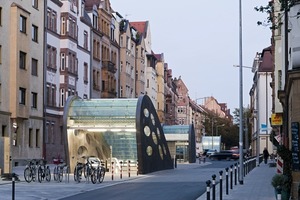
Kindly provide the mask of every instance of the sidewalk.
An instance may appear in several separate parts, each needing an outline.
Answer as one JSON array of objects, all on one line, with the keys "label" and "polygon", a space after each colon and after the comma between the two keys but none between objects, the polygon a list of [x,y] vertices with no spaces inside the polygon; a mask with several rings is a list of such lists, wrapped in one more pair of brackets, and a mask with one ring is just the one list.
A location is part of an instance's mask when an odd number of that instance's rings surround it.
[{"label": "sidewalk", "polygon": [[[223,178],[223,190],[222,194],[223,200],[251,200],[255,199],[260,200],[272,200],[276,199],[274,189],[271,184],[271,180],[273,176],[276,172],[276,167],[271,167],[267,164],[261,163],[259,167],[256,167],[245,176],[243,180],[243,186],[237,180],[237,185],[233,184],[233,189],[229,189],[228,195],[226,195],[225,178]],[[216,199],[220,199],[220,187],[218,183],[216,186]],[[205,193],[200,197],[196,200],[207,200],[207,194]],[[212,189],[211,191],[211,197],[212,195]],[[230,186],[230,181],[229,184]]]}]

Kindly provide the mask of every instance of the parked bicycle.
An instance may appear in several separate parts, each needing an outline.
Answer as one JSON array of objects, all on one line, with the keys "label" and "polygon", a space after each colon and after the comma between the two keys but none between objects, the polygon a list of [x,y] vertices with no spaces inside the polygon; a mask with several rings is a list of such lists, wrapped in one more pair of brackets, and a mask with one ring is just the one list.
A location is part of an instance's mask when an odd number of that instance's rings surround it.
[{"label": "parked bicycle", "polygon": [[38,161],[34,159],[33,159],[31,160],[30,160],[26,166],[26,168],[24,170],[24,177],[26,182],[30,183],[31,181],[35,181],[36,179],[36,173],[37,165]]},{"label": "parked bicycle", "polygon": [[45,178],[46,180],[46,181],[50,182],[51,178],[51,172],[49,166],[46,166],[47,161],[43,159],[42,158],[39,162],[38,167],[38,181],[41,183]]},{"label": "parked bicycle", "polygon": [[67,164],[65,163],[59,163],[61,164],[57,164],[54,169],[53,176],[53,178],[55,181],[62,182],[63,179],[64,169],[67,174]]},{"label": "parked bicycle", "polygon": [[98,183],[96,182],[102,183],[104,179],[105,174],[105,170],[106,171],[99,158],[91,156],[92,157],[88,157],[87,162],[88,170],[90,173],[91,180],[93,184]]},{"label": "parked bicycle", "polygon": [[[83,173],[86,178],[87,176],[87,169],[86,169],[87,167],[85,162],[80,162],[78,160],[76,166],[75,164],[74,173],[74,181],[78,183],[80,182],[82,178],[82,175]],[[86,160],[86,157],[84,156],[80,158]]]}]

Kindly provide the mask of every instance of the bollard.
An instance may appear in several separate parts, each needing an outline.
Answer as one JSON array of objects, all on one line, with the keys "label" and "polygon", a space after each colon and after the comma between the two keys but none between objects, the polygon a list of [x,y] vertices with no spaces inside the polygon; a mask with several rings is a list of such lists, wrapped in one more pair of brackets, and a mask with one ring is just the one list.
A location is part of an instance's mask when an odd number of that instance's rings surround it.
[{"label": "bollard", "polygon": [[12,200],[15,200],[15,173],[12,173]]},{"label": "bollard", "polygon": [[114,165],[113,167],[114,162],[111,162],[111,179],[114,180]]},{"label": "bollard", "polygon": [[233,189],[233,165],[231,165],[230,168],[230,189]]},{"label": "bollard", "polygon": [[136,167],[137,173],[137,177],[139,173],[138,170],[138,161],[137,159]]},{"label": "bollard", "polygon": [[210,200],[210,186],[211,182],[209,179],[207,182],[206,180],[207,187],[207,191],[206,189],[207,195],[207,200]]},{"label": "bollard", "polygon": [[201,156],[199,154],[199,164],[201,164]]},{"label": "bollard", "polygon": [[120,179],[122,179],[122,171],[123,163],[124,162],[120,161],[120,166],[121,164],[120,169]]},{"label": "bollard", "polygon": [[224,170],[226,170],[226,195],[228,195],[228,172],[229,168],[228,167]]},{"label": "bollard", "polygon": [[222,200],[222,194],[223,182],[222,177],[223,171],[221,171],[223,170],[219,171],[220,177],[220,184],[219,182],[220,188],[220,193],[219,191],[220,200]]},{"label": "bollard", "polygon": [[237,184],[237,163],[235,163],[234,168],[235,184],[236,186]]},{"label": "bollard", "polygon": [[212,176],[212,200],[215,200],[216,196],[215,197],[216,191],[216,187],[215,189],[216,180],[215,182],[216,178],[216,176],[214,173]]},{"label": "bollard", "polygon": [[128,176],[130,179],[130,160],[128,160]]},{"label": "bollard", "polygon": [[279,186],[276,188],[277,192],[277,200],[281,200],[282,198],[282,194],[281,196],[282,190],[280,186]]}]

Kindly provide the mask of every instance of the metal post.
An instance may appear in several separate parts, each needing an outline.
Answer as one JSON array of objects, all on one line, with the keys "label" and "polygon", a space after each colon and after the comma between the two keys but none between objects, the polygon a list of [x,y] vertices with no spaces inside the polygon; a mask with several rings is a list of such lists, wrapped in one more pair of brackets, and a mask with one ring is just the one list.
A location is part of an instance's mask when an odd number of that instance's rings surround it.
[{"label": "metal post", "polygon": [[121,166],[120,167],[120,179],[122,179],[122,171],[123,163],[124,162],[120,161]]},{"label": "metal post", "polygon": [[210,186],[211,182],[209,179],[207,182],[206,180],[207,187],[207,191],[206,189],[207,195],[207,200],[210,200]]},{"label": "metal post", "polygon": [[[243,160],[243,72],[242,53],[242,5],[241,0],[239,0],[239,64],[240,70],[239,68],[240,86],[240,92],[239,97],[240,95],[239,108],[239,156],[240,154],[239,159],[240,163],[242,164]],[[239,180],[240,184],[243,184],[243,167],[241,167],[240,170],[239,175],[240,173]]]},{"label": "metal post", "polygon": [[111,179],[114,180],[114,167],[113,166],[114,162],[111,162]]},{"label": "metal post", "polygon": [[137,171],[137,177],[139,173],[138,170],[138,159],[137,161],[136,167]]},{"label": "metal post", "polygon": [[223,182],[222,177],[223,171],[219,171],[220,177],[220,184],[219,182],[220,186],[220,191],[219,196],[220,194],[220,200],[222,200],[222,196]]},{"label": "metal post", "polygon": [[12,200],[15,200],[15,173],[12,173]]},{"label": "metal post", "polygon": [[234,172],[235,180],[235,185],[237,185],[237,163],[235,163],[234,167],[235,165],[234,169],[235,173]]},{"label": "metal post", "polygon": [[128,176],[130,179],[130,160],[128,160]]},{"label": "metal post", "polygon": [[216,182],[215,179],[216,181],[216,176],[214,173],[212,176],[212,199],[215,200],[216,196],[216,190],[215,186]]},{"label": "metal post", "polygon": [[230,189],[233,189],[233,165],[231,165],[230,168]]},{"label": "metal post", "polygon": [[229,168],[228,167],[224,170],[226,170],[226,195],[228,195],[228,172]]}]

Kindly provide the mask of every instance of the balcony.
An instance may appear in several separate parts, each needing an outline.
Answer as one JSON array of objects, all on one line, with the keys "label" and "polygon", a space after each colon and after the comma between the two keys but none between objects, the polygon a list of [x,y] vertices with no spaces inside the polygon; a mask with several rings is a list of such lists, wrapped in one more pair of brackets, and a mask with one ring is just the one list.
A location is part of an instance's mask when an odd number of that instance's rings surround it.
[{"label": "balcony", "polygon": [[117,70],[114,63],[110,61],[102,61],[102,66],[103,68],[108,70],[108,71],[112,73],[116,73]]}]

